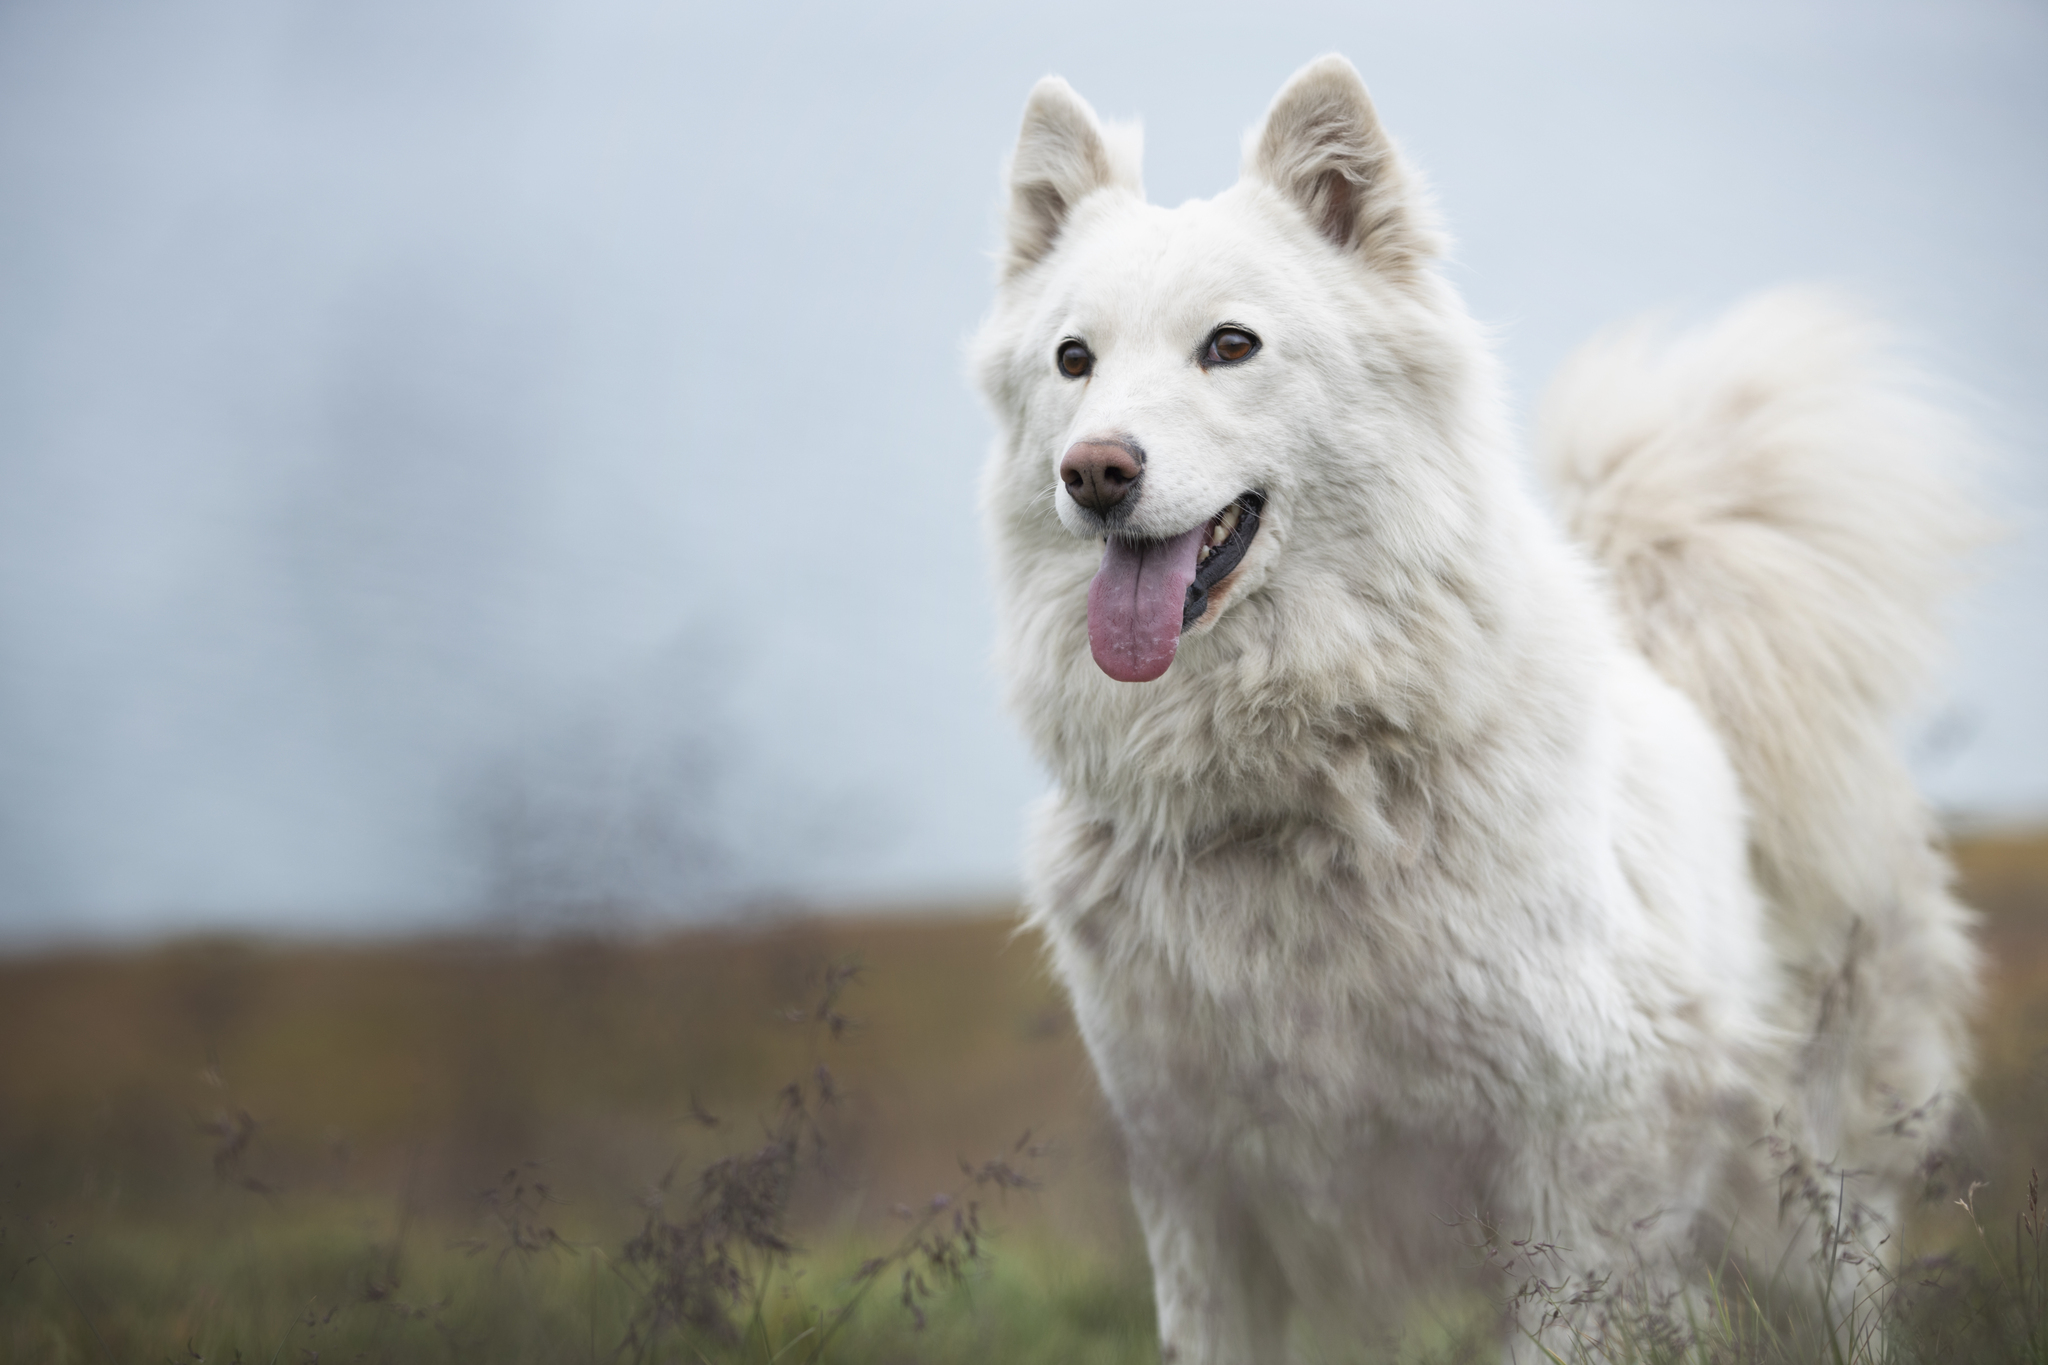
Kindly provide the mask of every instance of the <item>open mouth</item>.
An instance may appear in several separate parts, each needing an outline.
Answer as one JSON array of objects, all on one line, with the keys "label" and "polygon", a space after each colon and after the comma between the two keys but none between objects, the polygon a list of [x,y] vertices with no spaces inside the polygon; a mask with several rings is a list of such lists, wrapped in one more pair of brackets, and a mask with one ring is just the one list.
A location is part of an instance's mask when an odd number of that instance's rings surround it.
[{"label": "open mouth", "polygon": [[1209,520],[1177,536],[1154,540],[1110,539],[1089,593],[1089,627],[1092,656],[1107,675],[1121,681],[1148,682],[1164,674],[1173,659],[1181,633],[1200,620],[1209,609],[1211,592],[1240,565],[1258,529],[1265,495],[1247,490]]}]

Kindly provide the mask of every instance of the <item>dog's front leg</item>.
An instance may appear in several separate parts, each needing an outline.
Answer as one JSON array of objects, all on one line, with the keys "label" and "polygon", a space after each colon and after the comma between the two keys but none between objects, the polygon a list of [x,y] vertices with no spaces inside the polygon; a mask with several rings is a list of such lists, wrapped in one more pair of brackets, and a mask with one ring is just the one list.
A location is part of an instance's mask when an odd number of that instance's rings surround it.
[{"label": "dog's front leg", "polygon": [[1146,1234],[1153,1271],[1163,1365],[1275,1365],[1283,1359],[1290,1296],[1284,1277],[1246,1201],[1227,1176],[1215,1171],[1168,1170],[1133,1153],[1133,1198]]}]

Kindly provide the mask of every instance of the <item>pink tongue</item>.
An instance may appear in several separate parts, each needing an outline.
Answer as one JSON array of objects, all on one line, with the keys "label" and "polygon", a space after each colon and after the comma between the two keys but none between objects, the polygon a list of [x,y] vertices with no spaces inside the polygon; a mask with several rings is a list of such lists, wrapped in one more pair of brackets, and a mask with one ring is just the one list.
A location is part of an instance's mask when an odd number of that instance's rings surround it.
[{"label": "pink tongue", "polygon": [[1173,660],[1181,628],[1187,589],[1195,576],[1197,556],[1209,526],[1203,522],[1182,535],[1163,541],[1129,542],[1111,538],[1089,592],[1089,632],[1093,658],[1107,675],[1122,682],[1147,682],[1164,675]]}]

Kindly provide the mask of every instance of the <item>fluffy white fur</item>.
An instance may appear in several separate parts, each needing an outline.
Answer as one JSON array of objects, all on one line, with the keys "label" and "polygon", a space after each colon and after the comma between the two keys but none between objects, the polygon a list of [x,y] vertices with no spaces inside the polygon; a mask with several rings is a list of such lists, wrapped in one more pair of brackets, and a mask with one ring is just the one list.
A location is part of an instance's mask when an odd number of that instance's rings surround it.
[{"label": "fluffy white fur", "polygon": [[[1180,1363],[1278,1361],[1297,1318],[1329,1345],[1386,1330],[1403,1290],[1463,1261],[1477,1225],[1560,1248],[1542,1273],[1670,1288],[1726,1241],[1764,1266],[1812,1249],[1797,1208],[1780,1212],[1779,1166],[1821,1160],[1862,1171],[1859,1196],[1882,1215],[1895,1205],[1928,1138],[1901,1115],[1962,1087],[1975,961],[1929,816],[1899,763],[1889,726],[1931,645],[1933,601],[1975,523],[1943,474],[1960,441],[1853,314],[1811,295],[1772,295],[1674,343],[1630,332],[1574,359],[1548,407],[1543,438],[1565,525],[1525,479],[1484,335],[1434,268],[1440,242],[1420,189],[1347,62],[1326,56],[1293,77],[1249,141],[1239,184],[1171,211],[1143,201],[1134,133],[1108,134],[1069,86],[1049,77],[1032,92],[1012,167],[1008,251],[976,363],[1003,430],[983,483],[1010,700],[1059,787],[1034,817],[1028,893],[1129,1146],[1134,1198],[1151,1248],[1165,1358]],[[1268,498],[1251,551],[1155,683],[1112,682],[1090,658],[1086,605],[1102,534],[1055,475],[1073,442],[1114,435],[1148,452],[1128,534],[1165,538],[1206,520],[1245,489]],[[1225,320],[1254,330],[1264,348],[1242,366],[1197,365],[1202,339]],[[1066,379],[1053,356],[1069,336],[1094,351],[1092,375]]]}]

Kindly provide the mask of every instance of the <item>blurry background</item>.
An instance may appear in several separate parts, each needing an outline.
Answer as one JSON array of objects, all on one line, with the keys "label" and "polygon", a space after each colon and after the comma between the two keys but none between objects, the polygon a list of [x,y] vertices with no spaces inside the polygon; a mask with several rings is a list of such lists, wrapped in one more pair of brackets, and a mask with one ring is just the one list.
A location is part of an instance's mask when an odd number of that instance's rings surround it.
[{"label": "blurry background", "polygon": [[[1987,557],[1941,690],[1906,727],[1919,773],[1958,825],[1963,894],[1984,911],[1991,975],[1976,1096],[1991,1135],[1931,1181],[1983,1171],[2008,1209],[2048,1149],[2048,835],[2048,533],[2048,11],[2035,0],[1679,5],[1576,3],[718,6],[669,0],[0,0],[0,950],[0,1159],[0,1358],[611,1361],[672,1302],[639,1239],[693,1218],[693,1191],[768,1154],[802,1097],[806,1162],[767,1203],[811,1256],[775,1292],[843,1296],[854,1259],[896,1248],[937,1189],[985,1199],[999,1258],[912,1348],[890,1281],[848,1362],[1152,1360],[1150,1293],[1112,1133],[1062,1001],[1009,915],[1020,812],[1043,782],[999,710],[974,485],[992,427],[966,382],[963,348],[989,298],[1002,164],[1030,83],[1060,71],[1108,116],[1145,119],[1152,197],[1171,204],[1230,184],[1240,136],[1301,62],[1335,48],[1358,62],[1390,126],[1433,178],[1459,244],[1451,275],[1498,334],[1522,414],[1570,346],[1645,309],[1696,318],[1787,280],[1840,284],[1898,322],[2004,454],[1987,477],[2014,536]],[[976,1190],[954,1163],[1005,1151],[1046,1181],[1038,1194]],[[813,1009],[827,976],[858,963],[844,1034]],[[1965,1235],[1958,1211],[1936,1207],[1934,1245]]]},{"label": "blurry background", "polygon": [[1523,411],[1566,350],[1598,327],[1649,308],[1698,315],[1785,280],[1837,282],[1901,323],[2007,453],[1994,493],[2016,530],[1963,610],[1947,695],[1913,723],[1922,776],[1948,809],[1981,822],[2048,813],[2047,535],[2048,437],[2048,11],[2030,0],[1841,3],[1039,6],[197,1],[0,5],[0,937],[16,943],[227,926],[327,934],[423,929],[489,914],[577,911],[702,917],[773,899],[848,906],[1001,897],[1012,888],[1019,810],[1042,781],[998,709],[974,487],[991,426],[964,378],[963,347],[988,299],[1001,163],[1032,80],[1062,72],[1107,115],[1146,120],[1150,194],[1170,204],[1230,183],[1240,137],[1295,66],[1333,48],[1360,65],[1390,126],[1433,178],[1459,244],[1453,276],[1499,335]]}]

